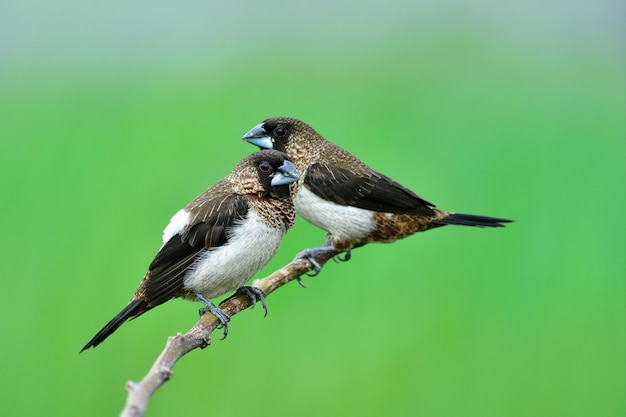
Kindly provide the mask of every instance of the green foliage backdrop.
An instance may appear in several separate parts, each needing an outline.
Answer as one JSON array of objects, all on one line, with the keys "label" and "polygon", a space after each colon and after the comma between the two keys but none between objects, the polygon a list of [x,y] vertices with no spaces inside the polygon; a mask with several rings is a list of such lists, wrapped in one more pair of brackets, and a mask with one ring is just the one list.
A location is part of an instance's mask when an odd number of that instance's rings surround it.
[{"label": "green foliage backdrop", "polygon": [[[98,349],[78,355],[79,348],[129,299],[160,244],[161,231],[173,213],[226,173],[253,148],[239,140],[243,133],[268,116],[289,115],[306,120],[328,138],[447,210],[514,218],[517,222],[501,231],[445,227],[389,245],[372,245],[356,250],[350,263],[329,263],[318,277],[306,279],[307,289],[291,284],[270,296],[268,318],[257,308],[234,318],[229,338],[185,357],[151,403],[147,415],[367,416],[490,417],[509,416],[613,417],[626,415],[624,264],[625,94],[622,3],[607,1],[571,4],[554,0],[506,5],[496,1],[470,4],[344,2],[207,4],[192,1],[163,4],[9,3],[3,6],[0,72],[0,146],[3,288],[0,306],[2,374],[0,392],[2,415],[108,416],[117,414],[125,401],[124,382],[143,377],[170,334],[186,330],[196,321],[198,304],[175,300],[124,326]],[[325,234],[300,220],[261,277],[290,261],[299,250],[322,243]]]}]

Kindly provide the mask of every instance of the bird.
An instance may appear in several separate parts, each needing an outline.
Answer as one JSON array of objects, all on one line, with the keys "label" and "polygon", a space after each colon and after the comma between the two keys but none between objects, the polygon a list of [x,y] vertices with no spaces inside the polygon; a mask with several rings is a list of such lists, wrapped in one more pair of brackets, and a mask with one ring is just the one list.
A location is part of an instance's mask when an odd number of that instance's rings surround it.
[{"label": "bird", "polygon": [[208,300],[236,290],[249,296],[254,304],[259,297],[267,313],[263,290],[243,285],[268,262],[278,250],[283,238],[295,222],[295,211],[290,195],[289,185],[299,179],[299,174],[289,157],[281,152],[273,150],[262,150],[247,156],[224,178],[217,182],[175,214],[163,232],[163,244],[150,265],[139,286],[126,306],[111,320],[82,348],[81,352],[100,344],[126,321],[139,316],[172,298],[181,297],[185,299],[201,301],[206,307],[201,313],[208,311],[216,315],[227,336],[229,316]]},{"label": "bird", "polygon": [[321,269],[315,258],[316,253],[327,251],[345,252],[344,260],[350,259],[350,250],[372,242],[390,243],[416,233],[447,225],[456,225],[486,227],[502,227],[513,220],[501,218],[451,212],[442,210],[384,174],[376,171],[352,154],[326,139],[313,128],[304,122],[290,117],[273,117],[265,120],[248,131],[241,139],[262,149],[273,149],[284,152],[290,156],[301,176],[299,180],[290,186],[296,212],[308,222],[326,231],[329,238],[322,246],[305,250],[300,255],[307,257],[317,272]]}]

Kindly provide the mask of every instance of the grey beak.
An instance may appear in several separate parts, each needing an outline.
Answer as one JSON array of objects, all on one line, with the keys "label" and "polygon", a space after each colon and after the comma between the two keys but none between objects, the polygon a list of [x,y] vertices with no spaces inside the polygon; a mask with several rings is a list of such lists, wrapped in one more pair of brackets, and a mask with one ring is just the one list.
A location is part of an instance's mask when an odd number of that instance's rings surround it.
[{"label": "grey beak", "polygon": [[285,160],[283,164],[279,167],[277,171],[272,178],[271,183],[272,186],[285,185],[293,183],[299,180],[300,177],[297,170],[295,166],[291,161]]},{"label": "grey beak", "polygon": [[242,139],[262,149],[273,149],[274,146],[272,138],[269,136],[263,126],[263,123],[262,123],[255,126],[242,137]]}]

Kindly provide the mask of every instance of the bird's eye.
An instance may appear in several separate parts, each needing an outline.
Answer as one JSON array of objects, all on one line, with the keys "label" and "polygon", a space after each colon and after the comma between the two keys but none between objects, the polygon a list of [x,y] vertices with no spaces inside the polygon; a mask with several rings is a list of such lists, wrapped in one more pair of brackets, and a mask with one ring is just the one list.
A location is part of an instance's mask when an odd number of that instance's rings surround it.
[{"label": "bird's eye", "polygon": [[286,136],[288,132],[288,130],[285,126],[281,125],[279,125],[274,129],[273,133],[275,137],[281,138]]},{"label": "bird's eye", "polygon": [[272,168],[270,164],[266,161],[262,161],[259,166],[259,170],[263,173],[268,173],[270,172]]}]

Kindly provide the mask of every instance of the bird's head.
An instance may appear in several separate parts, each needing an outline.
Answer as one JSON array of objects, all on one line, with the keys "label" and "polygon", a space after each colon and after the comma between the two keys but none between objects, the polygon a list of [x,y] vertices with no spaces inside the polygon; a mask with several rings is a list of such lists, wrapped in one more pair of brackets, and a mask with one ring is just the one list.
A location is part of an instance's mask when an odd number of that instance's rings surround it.
[{"label": "bird's head", "polygon": [[314,129],[307,124],[299,120],[287,117],[275,117],[266,120],[255,126],[242,137],[242,139],[262,149],[273,149],[285,152],[296,159],[300,148],[309,145],[314,145],[314,140],[324,140]]},{"label": "bird's head", "polygon": [[237,174],[239,183],[245,188],[241,192],[252,194],[268,194],[277,197],[285,197],[289,196],[289,185],[299,180],[300,176],[296,168],[289,158],[289,156],[282,152],[274,150],[261,150],[250,155],[242,160],[238,166],[233,172]]}]

